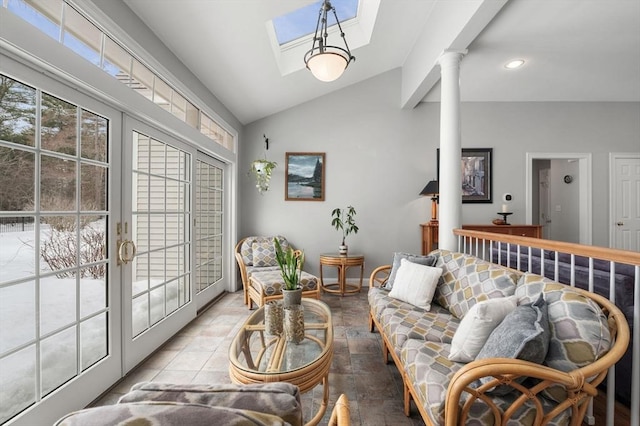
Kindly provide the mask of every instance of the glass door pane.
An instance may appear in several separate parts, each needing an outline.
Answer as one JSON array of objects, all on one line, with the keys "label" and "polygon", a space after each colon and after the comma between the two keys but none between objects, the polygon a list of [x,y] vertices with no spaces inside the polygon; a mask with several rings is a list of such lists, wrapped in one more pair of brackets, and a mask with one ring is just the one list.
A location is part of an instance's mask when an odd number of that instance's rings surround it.
[{"label": "glass door pane", "polygon": [[126,264],[125,283],[125,295],[128,299],[129,320],[125,319],[125,363],[127,370],[134,366],[195,316],[192,291],[191,240],[192,160],[193,156],[185,145],[147,126],[131,120],[129,133],[131,142],[124,159],[130,178],[125,180],[123,188],[131,193],[122,195],[130,200],[129,207],[125,207],[121,241],[131,241],[123,245],[120,251],[131,263]]},{"label": "glass door pane", "polygon": [[[204,300],[198,300],[198,305],[202,306],[223,291],[222,285],[223,273],[223,242],[224,164],[202,154],[196,162],[195,201],[196,210],[195,214],[196,252],[195,273],[196,285],[196,297]],[[215,285],[218,289],[211,288]]]},{"label": "glass door pane", "polygon": [[119,341],[119,319],[111,318],[114,310],[109,298],[111,292],[108,271],[111,265],[108,232],[111,215],[108,204],[108,190],[111,168],[108,159],[110,130],[113,126],[109,119],[75,102],[64,100],[45,91],[0,74],[0,85],[5,89],[0,97],[0,110],[6,112],[0,130],[0,399],[0,424],[29,409],[29,414],[47,410],[42,407],[56,390],[57,397],[77,393],[86,375],[105,374],[114,380],[120,377],[120,360]]}]

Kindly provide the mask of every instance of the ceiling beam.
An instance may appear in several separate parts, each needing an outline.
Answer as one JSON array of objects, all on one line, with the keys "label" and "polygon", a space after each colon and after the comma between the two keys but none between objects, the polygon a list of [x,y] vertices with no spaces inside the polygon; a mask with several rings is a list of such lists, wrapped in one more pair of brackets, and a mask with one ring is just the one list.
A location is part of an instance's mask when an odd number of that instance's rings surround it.
[{"label": "ceiling beam", "polygon": [[440,79],[440,70],[438,64],[439,56],[446,50],[462,51],[466,49],[501,10],[508,0],[475,0],[460,2],[438,0],[433,9],[422,32],[402,68],[401,108],[406,109],[412,109],[421,101]]}]

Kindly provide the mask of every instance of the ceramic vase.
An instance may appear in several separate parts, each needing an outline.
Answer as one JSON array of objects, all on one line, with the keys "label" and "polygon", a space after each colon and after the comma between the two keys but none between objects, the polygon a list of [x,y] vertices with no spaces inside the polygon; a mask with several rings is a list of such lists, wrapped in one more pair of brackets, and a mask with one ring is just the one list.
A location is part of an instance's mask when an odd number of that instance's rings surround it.
[{"label": "ceramic vase", "polygon": [[297,305],[301,305],[302,293],[302,288],[298,288],[295,290],[288,290],[284,289],[282,290],[283,298],[283,305],[284,307]]}]

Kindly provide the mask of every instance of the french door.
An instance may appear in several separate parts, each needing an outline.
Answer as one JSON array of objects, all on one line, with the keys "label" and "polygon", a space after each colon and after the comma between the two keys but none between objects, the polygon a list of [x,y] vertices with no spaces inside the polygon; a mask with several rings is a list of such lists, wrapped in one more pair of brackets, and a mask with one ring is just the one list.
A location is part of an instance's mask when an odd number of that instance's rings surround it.
[{"label": "french door", "polygon": [[0,425],[51,424],[65,413],[85,407],[196,316],[197,308],[207,304],[228,285],[229,250],[225,246],[226,165],[200,152],[195,147],[136,120],[43,74],[0,55],[0,270]]},{"label": "french door", "polygon": [[225,164],[203,153],[199,152],[196,159],[195,202],[195,276],[196,306],[200,309],[225,290],[223,248],[225,224],[224,216],[226,195],[225,188]]},{"label": "french door", "polygon": [[124,360],[125,372],[134,367],[196,316],[197,309],[193,299],[192,243],[193,201],[193,176],[192,169],[194,150],[187,145],[142,123],[130,118],[125,118],[123,158],[123,216],[118,228],[118,259],[123,269],[124,314]]},{"label": "french door", "polygon": [[0,55],[0,109],[2,116],[0,123],[0,424],[25,425],[50,424],[57,418],[88,403],[122,375],[121,350],[121,296],[111,231],[119,215],[120,201],[112,196],[119,183],[118,141],[121,130],[121,113],[15,61]]}]

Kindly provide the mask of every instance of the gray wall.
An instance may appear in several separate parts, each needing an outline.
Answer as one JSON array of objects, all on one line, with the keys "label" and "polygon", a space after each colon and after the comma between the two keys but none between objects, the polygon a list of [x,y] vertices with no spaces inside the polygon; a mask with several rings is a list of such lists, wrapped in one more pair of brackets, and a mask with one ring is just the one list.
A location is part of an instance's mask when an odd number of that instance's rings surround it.
[{"label": "gray wall", "polygon": [[[269,192],[260,196],[247,173],[241,172],[239,186],[240,236],[282,233],[307,254],[307,271],[317,273],[319,253],[337,250],[341,237],[330,225],[330,213],[333,208],[352,204],[357,210],[358,234],[349,236],[347,242],[351,251],[366,254],[366,274],[380,264],[389,263],[394,251],[420,252],[420,224],[430,218],[430,199],[417,195],[427,181],[436,177],[436,149],[439,143],[439,103],[423,103],[411,110],[399,109],[400,71],[394,70],[380,76],[247,125],[240,149],[240,170],[247,171],[251,160],[264,156],[263,133],[270,138],[269,159],[278,163]],[[639,152],[640,145],[640,103],[463,103],[462,108],[462,147],[493,147],[493,204],[463,204],[463,223],[490,223],[500,210],[502,193],[509,192],[513,194],[511,223],[525,223],[525,162],[527,152],[591,152],[593,156],[593,240],[595,245],[608,246],[608,152]],[[284,201],[285,152],[326,152],[326,197],[324,202]]]}]

